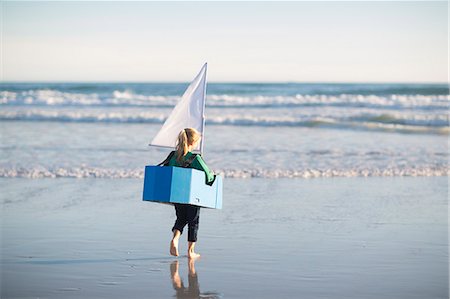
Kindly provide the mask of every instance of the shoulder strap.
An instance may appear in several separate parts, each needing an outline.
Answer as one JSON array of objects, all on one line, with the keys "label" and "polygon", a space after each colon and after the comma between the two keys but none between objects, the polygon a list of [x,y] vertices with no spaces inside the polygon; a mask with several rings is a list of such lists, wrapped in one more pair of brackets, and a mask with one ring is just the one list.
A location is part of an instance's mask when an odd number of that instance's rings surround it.
[{"label": "shoulder strap", "polygon": [[172,151],[165,160],[158,164],[157,166],[168,166],[169,161],[171,160],[175,153],[175,151]]},{"label": "shoulder strap", "polygon": [[197,155],[198,154],[193,154],[187,159],[186,159],[183,165],[183,167],[187,168],[191,166],[191,165],[195,159]]}]

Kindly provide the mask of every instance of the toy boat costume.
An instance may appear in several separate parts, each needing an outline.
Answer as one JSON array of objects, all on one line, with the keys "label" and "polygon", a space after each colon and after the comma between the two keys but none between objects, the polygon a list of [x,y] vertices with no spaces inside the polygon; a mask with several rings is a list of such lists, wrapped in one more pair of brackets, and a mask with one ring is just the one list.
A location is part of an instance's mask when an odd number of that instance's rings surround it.
[{"label": "toy boat costume", "polygon": [[[189,168],[192,161],[182,167],[172,166],[167,166],[170,159],[170,154],[169,157],[158,165],[150,165],[145,167],[144,185],[143,192],[143,200],[164,203],[174,203],[189,204],[207,208],[222,209],[222,198],[223,180],[221,176],[217,175],[212,183],[207,184],[205,180],[205,172],[195,169]],[[206,78],[207,64],[205,63],[199,73],[186,90],[181,99],[167,119],[160,130],[149,145],[168,148],[175,149],[177,136],[185,128],[195,128],[202,136],[198,147],[193,151],[203,153],[205,120],[204,114],[206,91]]]}]

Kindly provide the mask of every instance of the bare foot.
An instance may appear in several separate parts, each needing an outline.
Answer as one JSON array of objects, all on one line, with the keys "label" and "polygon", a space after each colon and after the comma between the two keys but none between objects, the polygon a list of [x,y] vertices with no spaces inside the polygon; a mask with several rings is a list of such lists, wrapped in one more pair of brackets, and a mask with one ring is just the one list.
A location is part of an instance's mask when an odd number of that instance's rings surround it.
[{"label": "bare foot", "polygon": [[196,259],[200,257],[200,254],[196,253],[193,251],[188,251],[188,258],[192,259]]},{"label": "bare foot", "polygon": [[178,242],[179,240],[175,238],[173,239],[172,240],[170,244],[170,254],[174,256],[179,256],[178,247]]}]

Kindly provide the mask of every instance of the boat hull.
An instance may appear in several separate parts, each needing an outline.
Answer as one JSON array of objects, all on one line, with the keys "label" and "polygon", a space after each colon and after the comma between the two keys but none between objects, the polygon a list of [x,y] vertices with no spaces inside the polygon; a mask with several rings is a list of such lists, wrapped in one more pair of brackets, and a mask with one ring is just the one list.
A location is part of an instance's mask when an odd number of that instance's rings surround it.
[{"label": "boat hull", "polygon": [[170,204],[176,203],[185,204],[189,204],[207,208],[218,209],[222,209],[222,198],[223,182],[222,177],[217,175],[214,183],[210,186],[205,183],[205,173],[196,169],[164,166],[146,166],[145,170],[143,194],[143,201],[149,201]]}]

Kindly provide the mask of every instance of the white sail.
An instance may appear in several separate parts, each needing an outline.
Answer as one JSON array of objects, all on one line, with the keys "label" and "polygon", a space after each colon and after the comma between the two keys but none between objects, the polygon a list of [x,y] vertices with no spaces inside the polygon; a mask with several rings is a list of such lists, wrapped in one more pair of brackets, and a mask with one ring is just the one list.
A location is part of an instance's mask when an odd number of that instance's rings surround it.
[{"label": "white sail", "polygon": [[149,145],[154,146],[165,147],[175,149],[178,135],[183,128],[194,128],[200,132],[202,136],[201,140],[195,151],[203,152],[205,119],[204,114],[206,90],[206,79],[207,63],[205,63],[203,67],[184,93],[179,103],[174,108],[172,112],[167,119],[160,130]]}]

